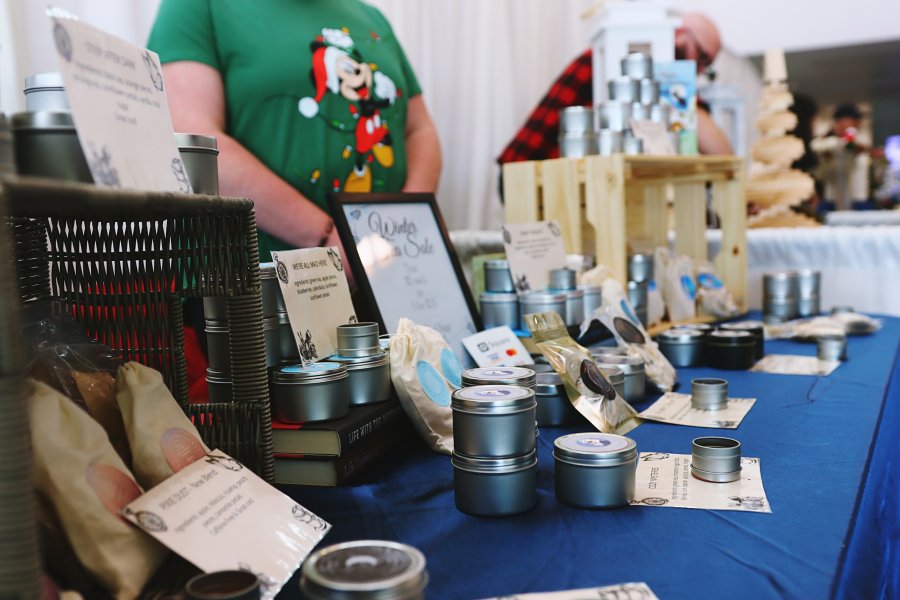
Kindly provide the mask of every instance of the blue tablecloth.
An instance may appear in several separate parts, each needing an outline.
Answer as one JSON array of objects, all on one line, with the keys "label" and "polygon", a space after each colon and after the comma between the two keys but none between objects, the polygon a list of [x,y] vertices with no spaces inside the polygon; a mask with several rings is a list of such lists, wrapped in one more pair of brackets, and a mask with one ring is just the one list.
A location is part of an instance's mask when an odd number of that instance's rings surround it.
[{"label": "blue tablecloth", "polygon": [[[712,430],[646,422],[628,435],[637,441],[639,451],[689,453],[693,437],[722,433],[742,440],[744,456],[758,457],[772,514],[651,507],[630,507],[612,510],[582,510],[563,505],[554,498],[552,444],[556,437],[574,429],[544,428],[539,439],[539,505],[527,514],[503,518],[476,518],[455,510],[449,457],[432,453],[417,444],[377,466],[356,486],[340,488],[287,488],[290,495],[335,525],[322,544],[365,538],[396,540],[414,545],[426,554],[430,576],[429,599],[476,599],[507,594],[580,588],[645,580],[661,599],[732,598],[880,598],[900,594],[898,547],[898,436],[900,432],[900,378],[895,370],[900,320],[888,318],[879,334],[849,339],[849,360],[828,377],[793,376],[694,369],[679,369],[680,390],[688,389],[692,378],[714,374],[729,379],[729,395],[759,399],[737,431]],[[815,355],[815,345],[769,340],[767,353]],[[281,596],[297,597],[296,576]],[[637,407],[646,408],[655,397]]]}]

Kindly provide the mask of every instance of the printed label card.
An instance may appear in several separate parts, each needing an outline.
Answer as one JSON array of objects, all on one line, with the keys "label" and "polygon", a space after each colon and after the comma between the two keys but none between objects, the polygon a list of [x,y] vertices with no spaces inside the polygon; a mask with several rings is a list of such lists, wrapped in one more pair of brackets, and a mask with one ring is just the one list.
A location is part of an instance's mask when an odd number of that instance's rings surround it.
[{"label": "printed label card", "polygon": [[719,410],[702,410],[691,407],[691,395],[671,392],[667,392],[651,406],[639,414],[640,418],[677,425],[712,428],[736,429],[756,402],[756,398],[728,398],[726,407]]},{"label": "printed label card", "polygon": [[632,505],[743,511],[772,513],[763,487],[759,459],[746,457],[741,458],[741,476],[739,480],[727,483],[715,483],[699,480],[690,473],[691,455],[650,452],[642,452],[639,457],[635,485],[635,493]]},{"label": "printed label card", "polygon": [[776,374],[797,375],[828,376],[841,364],[838,360],[831,361],[825,360],[820,360],[815,356],[785,355],[766,355],[753,366],[750,371]]},{"label": "printed label card", "polygon": [[487,600],[617,600],[659,600],[646,583],[640,582],[633,582],[602,587],[552,592],[547,592],[505,595],[501,597],[492,598]]},{"label": "printed label card", "polygon": [[670,137],[664,126],[660,123],[641,119],[631,119],[630,124],[633,134],[643,141],[643,153],[650,155],[676,155],[676,149],[674,148]]},{"label": "printed label card", "polygon": [[556,221],[519,224],[504,224],[501,229],[505,250],[515,288],[518,294],[546,289],[549,283],[549,273],[553,269],[566,267],[566,262],[561,229]]},{"label": "printed label card", "polygon": [[529,352],[510,328],[504,325],[486,330],[463,339],[463,345],[472,357],[478,367],[511,366],[526,366],[534,364]]},{"label": "printed label card", "polygon": [[122,510],[123,516],[181,556],[205,572],[225,570],[248,570],[256,574],[263,583],[263,598],[273,598],[332,526],[267,483],[241,464],[218,450],[214,450],[145,493]]},{"label": "printed label card", "polygon": [[275,252],[271,253],[280,287],[303,365],[319,361],[336,353],[337,343],[337,326],[357,322],[344,269],[344,264],[336,247],[326,248],[314,248]]},{"label": "printed label card", "polygon": [[157,55],[80,21],[60,9],[49,9],[53,39],[59,58],[59,64],[79,141],[94,180],[98,186],[156,191],[191,192],[191,186],[176,143],[166,97],[160,62]]}]

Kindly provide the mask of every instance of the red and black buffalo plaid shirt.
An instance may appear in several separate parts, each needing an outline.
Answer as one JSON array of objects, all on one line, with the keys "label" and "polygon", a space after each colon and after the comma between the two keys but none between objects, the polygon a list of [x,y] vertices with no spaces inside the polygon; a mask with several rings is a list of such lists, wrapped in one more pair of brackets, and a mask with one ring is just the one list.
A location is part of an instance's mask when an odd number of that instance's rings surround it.
[{"label": "red and black buffalo plaid shirt", "polygon": [[510,144],[506,147],[497,160],[500,165],[510,162],[559,158],[558,134],[559,130],[559,110],[569,106],[592,106],[592,51],[588,49],[571,63],[554,83],[548,92],[531,114]]}]

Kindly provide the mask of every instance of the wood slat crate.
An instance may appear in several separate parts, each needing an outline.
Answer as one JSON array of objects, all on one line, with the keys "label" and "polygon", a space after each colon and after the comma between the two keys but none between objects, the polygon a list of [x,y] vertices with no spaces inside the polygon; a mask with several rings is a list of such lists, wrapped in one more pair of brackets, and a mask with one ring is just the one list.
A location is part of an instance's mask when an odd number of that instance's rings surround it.
[{"label": "wood slat crate", "polygon": [[[707,187],[712,187],[712,208],[720,216],[722,237],[721,250],[713,262],[716,273],[723,281],[743,311],[747,308],[747,277],[746,206],[742,159],[729,156],[619,156],[593,156],[510,163],[503,166],[503,179],[506,223],[519,223],[553,219],[561,223],[566,252],[594,254],[598,263],[608,266],[624,286],[627,275],[627,256],[630,251],[644,251],[660,246],[668,246],[671,216],[675,252],[703,261],[708,260],[706,235]],[[672,201],[671,215],[668,206],[670,196]]]}]

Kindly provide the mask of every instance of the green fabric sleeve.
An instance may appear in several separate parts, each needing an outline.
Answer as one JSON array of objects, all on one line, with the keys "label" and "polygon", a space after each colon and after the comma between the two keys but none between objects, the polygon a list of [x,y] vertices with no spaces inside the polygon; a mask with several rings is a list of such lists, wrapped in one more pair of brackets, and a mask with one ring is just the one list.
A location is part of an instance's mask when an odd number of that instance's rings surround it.
[{"label": "green fabric sleeve", "polygon": [[210,8],[210,0],[163,0],[160,7],[148,41],[148,47],[159,55],[161,63],[180,61],[196,61],[222,71],[216,46],[215,35]]},{"label": "green fabric sleeve", "polygon": [[389,22],[379,10],[373,6],[366,3],[365,6],[370,9],[373,15],[373,19],[382,24],[390,33],[397,45],[401,67],[407,80],[407,89],[406,93],[409,98],[422,94],[422,90],[414,71],[407,58],[404,51]]}]

